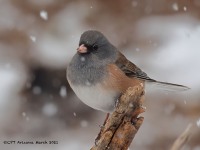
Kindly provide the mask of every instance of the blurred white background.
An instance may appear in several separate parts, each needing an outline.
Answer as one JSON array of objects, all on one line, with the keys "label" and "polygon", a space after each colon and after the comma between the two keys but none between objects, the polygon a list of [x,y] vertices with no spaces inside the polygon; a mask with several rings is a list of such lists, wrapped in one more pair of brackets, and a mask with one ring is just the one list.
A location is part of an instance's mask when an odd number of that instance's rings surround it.
[{"label": "blurred white background", "polygon": [[[193,124],[193,133],[188,143],[184,146],[183,150],[200,150],[200,69],[200,0],[181,0],[183,1],[173,0],[169,1],[165,0],[127,0],[121,1],[101,0],[103,1],[91,0],[82,1],[62,0],[55,1],[53,0],[0,0],[0,119],[0,150],[24,150],[28,149],[49,150],[86,150],[91,148],[98,133],[99,127],[103,122],[106,114],[92,109],[85,105],[76,97],[66,81],[66,67],[72,57],[75,53],[78,45],[80,35],[86,30],[91,29],[95,29],[104,33],[112,43],[116,46],[133,62],[145,71],[149,76],[158,80],[181,84],[189,86],[192,90],[182,93],[171,93],[152,86],[147,86],[145,104],[147,110],[144,114],[145,120],[129,149],[152,150],[169,149],[173,142],[183,131],[189,123]],[[8,140],[21,141],[47,141],[49,140],[58,141],[58,144],[43,144],[39,145],[33,144],[4,144],[3,142]]]}]

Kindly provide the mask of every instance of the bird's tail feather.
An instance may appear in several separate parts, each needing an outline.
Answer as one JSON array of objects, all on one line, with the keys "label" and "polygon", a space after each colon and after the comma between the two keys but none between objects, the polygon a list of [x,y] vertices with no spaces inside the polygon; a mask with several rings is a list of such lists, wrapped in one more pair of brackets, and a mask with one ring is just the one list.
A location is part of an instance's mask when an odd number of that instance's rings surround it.
[{"label": "bird's tail feather", "polygon": [[154,84],[160,88],[164,89],[168,91],[185,91],[191,89],[189,87],[182,85],[171,83],[159,81],[153,80],[146,80],[150,83],[153,83]]}]

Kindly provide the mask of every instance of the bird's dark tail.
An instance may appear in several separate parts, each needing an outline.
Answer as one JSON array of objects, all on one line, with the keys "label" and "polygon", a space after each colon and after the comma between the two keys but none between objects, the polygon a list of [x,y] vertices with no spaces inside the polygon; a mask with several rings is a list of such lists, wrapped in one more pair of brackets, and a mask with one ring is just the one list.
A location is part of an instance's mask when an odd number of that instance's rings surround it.
[{"label": "bird's dark tail", "polygon": [[191,89],[189,87],[182,85],[171,83],[159,81],[153,80],[146,80],[147,82],[152,83],[154,84],[160,88],[164,89],[168,91],[185,91]]}]

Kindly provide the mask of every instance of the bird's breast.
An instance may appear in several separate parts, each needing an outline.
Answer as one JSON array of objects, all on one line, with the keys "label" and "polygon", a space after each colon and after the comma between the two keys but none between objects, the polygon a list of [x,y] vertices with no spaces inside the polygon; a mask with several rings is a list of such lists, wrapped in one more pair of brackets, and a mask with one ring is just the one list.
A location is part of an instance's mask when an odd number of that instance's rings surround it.
[{"label": "bird's breast", "polygon": [[111,112],[113,111],[115,107],[115,103],[117,99],[120,95],[120,93],[114,90],[109,90],[104,88],[103,85],[98,83],[94,85],[89,85],[89,82],[87,86],[79,85],[75,85],[71,83],[70,84],[70,85],[73,90],[80,100],[86,104],[87,105],[95,109],[100,110],[106,112]]}]

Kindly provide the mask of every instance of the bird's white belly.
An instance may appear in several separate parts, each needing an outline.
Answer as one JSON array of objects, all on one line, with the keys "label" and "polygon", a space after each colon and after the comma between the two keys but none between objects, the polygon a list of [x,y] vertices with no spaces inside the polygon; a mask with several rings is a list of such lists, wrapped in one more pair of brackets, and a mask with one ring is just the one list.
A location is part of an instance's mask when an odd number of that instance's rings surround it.
[{"label": "bird's white belly", "polygon": [[74,85],[70,84],[72,88],[75,93],[79,98],[81,100],[86,104],[91,107],[95,109],[97,109],[106,112],[111,112],[113,111],[115,107],[115,103],[119,95],[120,94],[115,91],[105,89],[99,84],[97,84],[93,86],[84,86]]}]

